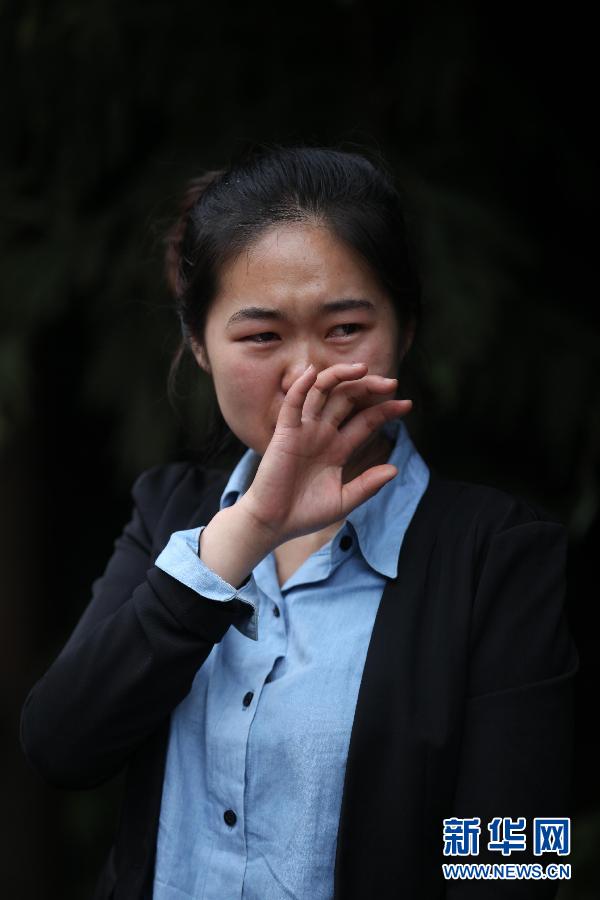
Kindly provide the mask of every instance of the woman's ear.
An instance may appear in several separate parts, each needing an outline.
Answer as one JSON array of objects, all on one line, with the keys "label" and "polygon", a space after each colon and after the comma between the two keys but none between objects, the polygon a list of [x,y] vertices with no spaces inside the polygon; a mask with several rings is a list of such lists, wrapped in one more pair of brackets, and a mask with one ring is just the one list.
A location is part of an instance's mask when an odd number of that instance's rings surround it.
[{"label": "woman's ear", "polygon": [[201,344],[191,339],[190,346],[193,354],[199,367],[208,374],[211,374],[211,367],[205,347]]}]

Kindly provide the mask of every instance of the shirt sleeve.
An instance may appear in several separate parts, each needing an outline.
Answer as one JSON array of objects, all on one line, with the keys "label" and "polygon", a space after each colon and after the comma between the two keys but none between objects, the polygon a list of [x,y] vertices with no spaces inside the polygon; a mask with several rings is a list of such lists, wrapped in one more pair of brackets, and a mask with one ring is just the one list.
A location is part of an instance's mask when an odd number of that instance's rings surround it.
[{"label": "shirt sleeve", "polygon": [[248,617],[234,621],[234,626],[244,635],[253,640],[258,640],[258,591],[253,572],[237,589],[223,579],[203,562],[198,554],[200,536],[206,526],[201,526],[193,529],[175,532],[171,536],[167,544],[157,558],[154,564],[160,569],[204,597],[214,601],[225,602],[237,599],[244,603],[251,614]]}]

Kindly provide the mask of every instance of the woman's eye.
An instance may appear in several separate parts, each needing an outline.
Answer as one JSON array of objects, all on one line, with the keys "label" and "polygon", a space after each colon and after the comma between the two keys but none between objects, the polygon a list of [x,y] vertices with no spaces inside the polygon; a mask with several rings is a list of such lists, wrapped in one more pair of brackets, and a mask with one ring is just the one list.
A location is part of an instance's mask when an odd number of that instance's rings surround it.
[{"label": "woman's eye", "polygon": [[[277,334],[273,332],[262,332],[242,338],[242,340],[259,344],[270,343],[273,338],[278,338]],[[357,323],[344,323],[334,327],[330,333],[332,333],[339,329],[345,329],[344,333],[336,335],[339,336],[349,336],[357,331],[362,329],[361,325]],[[348,329],[352,329],[352,331],[348,331]]]},{"label": "woman's eye", "polygon": [[[345,323],[334,327],[333,332],[337,329],[351,329],[360,330],[362,326],[357,323]],[[345,336],[350,335],[347,331]],[[349,333],[354,333],[353,331]]]},{"label": "woman's eye", "polygon": [[258,343],[266,343],[271,341],[265,340],[262,338],[273,336],[277,337],[276,333],[270,332],[265,332],[257,334],[248,336],[242,340],[250,341]]}]

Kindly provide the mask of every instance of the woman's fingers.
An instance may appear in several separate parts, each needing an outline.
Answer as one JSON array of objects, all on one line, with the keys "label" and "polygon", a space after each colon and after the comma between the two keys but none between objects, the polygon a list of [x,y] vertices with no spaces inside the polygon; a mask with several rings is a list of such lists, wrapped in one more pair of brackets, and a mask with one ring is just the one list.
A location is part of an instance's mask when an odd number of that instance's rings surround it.
[{"label": "woman's fingers", "polygon": [[302,413],[307,393],[317,377],[315,367],[311,364],[302,375],[295,380],[287,392],[282,404],[278,417],[278,425],[288,428],[296,428],[301,425]]},{"label": "woman's fingers", "polygon": [[343,364],[336,364],[321,371],[307,394],[302,413],[305,418],[316,420],[322,417],[322,413],[329,406],[332,391],[343,383],[363,378],[368,368],[365,364]]},{"label": "woman's fingers", "polygon": [[327,401],[331,390],[343,380],[362,378],[368,367],[364,364],[337,364],[317,373],[312,363],[292,384],[285,397],[278,418],[278,424],[284,427],[296,428],[301,425],[302,417],[314,419],[319,418],[320,412]]},{"label": "woman's fingers", "polygon": [[[317,373],[312,364],[293,382],[284,399],[278,418],[278,425],[288,428],[300,428],[303,420],[322,421],[332,425],[344,434],[353,449],[362,443],[388,419],[408,412],[413,404],[410,400],[396,400],[382,401],[378,398],[394,390],[397,383],[397,379],[388,379],[378,375],[366,376],[367,365],[361,364],[345,364],[339,363]],[[355,415],[339,428],[353,410],[366,402],[370,404]]]},{"label": "woman's fingers", "polygon": [[373,432],[380,428],[386,421],[408,413],[412,407],[412,401],[408,399],[397,400],[385,401],[369,407],[359,412],[340,428],[339,432],[345,436],[353,450],[365,442]]},{"label": "woman's fingers", "polygon": [[391,464],[382,464],[368,469],[347,483],[342,485],[342,516],[346,516],[350,511],[376,494],[378,490],[398,474],[398,468]]},{"label": "woman's fingers", "polygon": [[341,384],[331,393],[321,415],[321,421],[325,421],[337,428],[346,420],[353,411],[372,405],[381,403],[386,394],[394,396],[397,386],[397,379],[375,375],[365,376],[357,382],[349,382]]},{"label": "woman's fingers", "polygon": [[[385,421],[408,413],[412,407],[412,400],[390,400],[369,408],[359,413],[350,420],[347,425],[339,429],[350,441],[353,450],[367,440],[371,433],[380,427]],[[395,477],[398,473],[397,467],[390,463],[386,463],[368,468],[358,476],[342,486],[342,515],[346,515],[350,511],[376,494],[384,485]]]}]

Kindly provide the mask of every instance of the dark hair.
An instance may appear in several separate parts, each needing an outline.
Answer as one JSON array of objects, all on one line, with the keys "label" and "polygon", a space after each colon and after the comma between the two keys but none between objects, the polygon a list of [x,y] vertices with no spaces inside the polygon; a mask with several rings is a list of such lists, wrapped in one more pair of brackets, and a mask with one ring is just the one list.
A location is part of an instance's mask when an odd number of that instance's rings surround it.
[{"label": "dark hair", "polygon": [[[207,314],[218,287],[219,275],[225,265],[258,240],[267,229],[279,223],[318,222],[326,225],[337,238],[356,251],[365,259],[390,297],[398,317],[400,338],[409,323],[419,324],[421,317],[421,291],[406,230],[402,198],[381,158],[375,164],[362,154],[325,147],[262,145],[246,150],[225,169],[209,171],[189,183],[179,218],[168,234],[166,256],[167,278],[174,297],[182,332],[182,340],[173,359],[169,376],[169,394],[173,395],[177,371],[191,339],[202,345]],[[214,458],[234,437],[216,407],[215,420],[202,450],[205,461]]]}]

